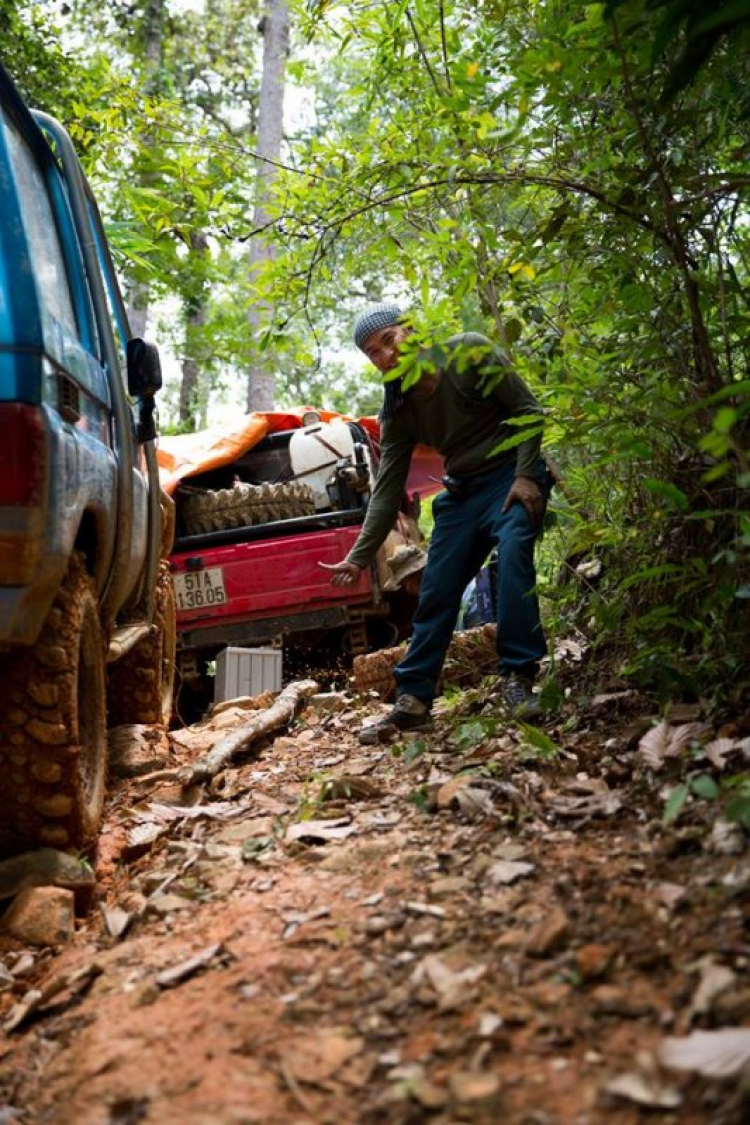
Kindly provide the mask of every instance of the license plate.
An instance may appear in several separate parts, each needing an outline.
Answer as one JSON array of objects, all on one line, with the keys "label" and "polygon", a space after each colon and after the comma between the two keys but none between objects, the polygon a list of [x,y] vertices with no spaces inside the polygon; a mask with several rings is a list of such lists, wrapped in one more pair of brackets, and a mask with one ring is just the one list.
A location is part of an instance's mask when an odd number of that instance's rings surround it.
[{"label": "license plate", "polygon": [[178,609],[184,611],[218,606],[226,604],[227,600],[222,568],[217,567],[196,571],[185,572],[173,575],[175,596]]}]

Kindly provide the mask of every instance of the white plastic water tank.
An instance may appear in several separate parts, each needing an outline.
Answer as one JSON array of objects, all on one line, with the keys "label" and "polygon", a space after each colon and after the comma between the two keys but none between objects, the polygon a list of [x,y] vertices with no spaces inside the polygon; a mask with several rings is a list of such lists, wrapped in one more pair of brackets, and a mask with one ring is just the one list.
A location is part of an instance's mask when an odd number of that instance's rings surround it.
[{"label": "white plastic water tank", "polygon": [[[313,488],[316,511],[331,507],[325,484],[330,480],[338,461],[354,455],[354,440],[349,426],[340,419],[325,423],[320,421],[295,431],[290,439],[289,452],[294,477]],[[365,449],[366,460],[371,470],[369,457]]]}]

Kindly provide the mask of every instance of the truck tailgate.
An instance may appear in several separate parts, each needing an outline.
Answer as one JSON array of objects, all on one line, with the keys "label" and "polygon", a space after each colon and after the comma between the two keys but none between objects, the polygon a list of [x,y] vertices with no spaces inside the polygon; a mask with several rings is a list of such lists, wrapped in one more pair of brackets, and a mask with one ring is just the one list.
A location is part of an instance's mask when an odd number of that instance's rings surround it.
[{"label": "truck tailgate", "polygon": [[335,563],[341,561],[352,547],[361,529],[358,525],[250,542],[177,553],[170,556],[176,595],[178,629],[213,627],[219,622],[260,619],[310,611],[332,605],[368,603],[374,599],[370,570],[364,568],[356,585],[345,588],[331,586],[330,573],[318,567],[318,562]]}]

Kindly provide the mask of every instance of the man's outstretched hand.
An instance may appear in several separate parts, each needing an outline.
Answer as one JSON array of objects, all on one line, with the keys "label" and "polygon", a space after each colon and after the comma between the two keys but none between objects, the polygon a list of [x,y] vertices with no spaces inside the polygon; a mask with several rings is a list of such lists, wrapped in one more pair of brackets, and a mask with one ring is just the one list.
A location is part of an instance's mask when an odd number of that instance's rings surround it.
[{"label": "man's outstretched hand", "polygon": [[502,509],[503,512],[507,512],[514,502],[520,502],[526,509],[535,527],[539,527],[541,525],[545,509],[545,501],[541,490],[536,482],[529,477],[517,476],[508,494]]},{"label": "man's outstretched hand", "polygon": [[322,562],[318,563],[319,567],[332,572],[331,583],[335,586],[349,586],[355,584],[361,573],[362,568],[355,564],[344,561],[334,564],[329,564]]}]

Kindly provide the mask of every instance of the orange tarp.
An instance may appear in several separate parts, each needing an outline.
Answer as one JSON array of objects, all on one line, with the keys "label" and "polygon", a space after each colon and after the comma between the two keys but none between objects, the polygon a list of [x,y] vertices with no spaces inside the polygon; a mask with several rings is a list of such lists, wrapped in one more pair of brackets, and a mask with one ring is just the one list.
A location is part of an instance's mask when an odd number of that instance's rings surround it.
[{"label": "orange tarp", "polygon": [[[260,442],[268,433],[302,427],[302,414],[314,408],[295,408],[286,413],[269,413],[253,412],[241,417],[235,426],[224,423],[193,433],[159,437],[157,456],[162,488],[172,496],[181,480],[199,473],[229,464]],[[377,440],[379,436],[379,428],[376,420],[371,417],[358,420]],[[323,422],[344,417],[334,412],[315,409]]]},{"label": "orange tarp", "polygon": [[[333,411],[299,407],[286,412],[272,413],[253,412],[241,417],[235,426],[225,423],[195,433],[159,437],[157,456],[162,488],[172,496],[182,480],[202,472],[229,464],[260,442],[268,433],[302,427],[302,414],[313,409],[324,422],[340,419],[347,421],[352,420]],[[412,471],[407,489],[411,492],[416,491],[426,497],[441,487],[431,479],[442,475],[442,462],[437,454],[422,447],[417,447],[412,462]],[[379,425],[375,418],[367,417],[356,420],[375,440],[379,442]]]}]

